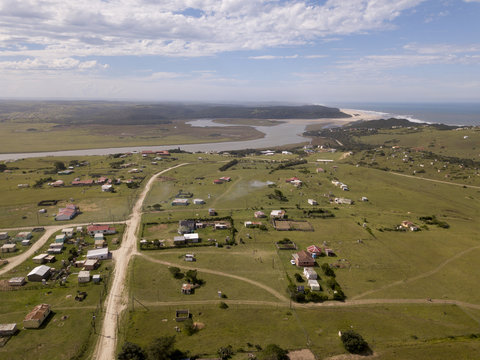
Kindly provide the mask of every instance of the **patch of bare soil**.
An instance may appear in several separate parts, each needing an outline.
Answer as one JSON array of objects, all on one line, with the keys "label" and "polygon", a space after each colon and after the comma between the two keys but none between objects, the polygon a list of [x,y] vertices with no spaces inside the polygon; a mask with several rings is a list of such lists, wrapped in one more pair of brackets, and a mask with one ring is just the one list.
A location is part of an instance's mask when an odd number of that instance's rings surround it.
[{"label": "patch of bare soil", "polygon": [[147,229],[152,232],[163,230],[166,230],[168,228],[167,224],[158,224],[160,225],[151,226]]},{"label": "patch of bare soil", "polygon": [[204,328],[205,326],[205,324],[200,322],[194,322],[193,326],[198,330],[200,330]]},{"label": "patch of bare soil", "polygon": [[292,351],[288,353],[288,356],[290,360],[315,360],[315,357],[311,350],[307,349],[301,349],[303,350]]}]

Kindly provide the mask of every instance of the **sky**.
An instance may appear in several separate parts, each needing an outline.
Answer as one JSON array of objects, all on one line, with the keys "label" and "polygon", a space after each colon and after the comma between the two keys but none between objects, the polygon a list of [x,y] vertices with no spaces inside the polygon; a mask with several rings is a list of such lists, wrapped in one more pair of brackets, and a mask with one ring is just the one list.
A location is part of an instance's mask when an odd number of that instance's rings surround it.
[{"label": "sky", "polygon": [[61,99],[93,99],[169,101],[236,102],[278,102],[323,104],[345,102],[480,102],[480,0],[325,0],[321,1],[251,0],[0,0],[0,98]]}]

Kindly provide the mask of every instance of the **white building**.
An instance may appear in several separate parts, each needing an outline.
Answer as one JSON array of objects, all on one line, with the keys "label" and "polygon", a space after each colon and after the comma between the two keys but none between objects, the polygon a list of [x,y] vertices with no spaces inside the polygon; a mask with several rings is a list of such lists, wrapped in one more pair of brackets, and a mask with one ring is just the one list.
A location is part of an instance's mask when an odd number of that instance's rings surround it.
[{"label": "white building", "polygon": [[87,259],[95,259],[104,260],[109,258],[110,257],[110,253],[108,249],[109,248],[103,248],[99,249],[89,250],[87,253]]},{"label": "white building", "polygon": [[312,199],[309,199],[307,200],[308,204],[313,205],[318,205],[318,202],[316,200]]}]

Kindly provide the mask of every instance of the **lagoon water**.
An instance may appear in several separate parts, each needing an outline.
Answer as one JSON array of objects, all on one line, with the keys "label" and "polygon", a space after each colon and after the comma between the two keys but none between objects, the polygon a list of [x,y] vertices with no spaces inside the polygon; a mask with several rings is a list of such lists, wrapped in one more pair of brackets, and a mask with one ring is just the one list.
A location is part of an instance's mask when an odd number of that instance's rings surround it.
[{"label": "lagoon water", "polygon": [[[100,155],[105,155],[146,150],[166,150],[174,148],[179,148],[185,151],[196,152],[223,151],[272,147],[282,145],[299,143],[309,141],[309,139],[301,136],[305,129],[305,122],[293,123],[284,122],[274,126],[253,126],[266,135],[262,138],[253,140],[195,144],[177,144],[157,146],[135,146],[112,148],[86,149],[78,150],[54,151],[45,152],[25,153],[0,154],[0,161],[14,159],[54,156],[77,156]],[[210,126],[220,127],[227,126],[239,126],[233,125],[217,123],[209,119],[200,119],[187,122],[193,126],[205,127]]]}]

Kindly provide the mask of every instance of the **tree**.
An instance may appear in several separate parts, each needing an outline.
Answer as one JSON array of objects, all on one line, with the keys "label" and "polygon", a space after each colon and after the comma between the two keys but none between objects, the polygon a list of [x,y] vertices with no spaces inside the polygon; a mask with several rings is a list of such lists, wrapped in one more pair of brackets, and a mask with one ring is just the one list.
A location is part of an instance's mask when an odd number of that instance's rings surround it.
[{"label": "tree", "polygon": [[175,336],[163,336],[154,339],[148,347],[147,350],[148,360],[178,360],[182,359],[185,355],[179,350],[174,348],[175,340]]},{"label": "tree", "polygon": [[178,267],[170,267],[168,268],[170,272],[173,276],[174,278],[179,279],[183,277],[181,271]]},{"label": "tree", "polygon": [[54,163],[54,167],[56,171],[58,171],[65,170],[66,168],[65,164],[63,162],[59,161],[55,161]]},{"label": "tree", "polygon": [[259,355],[258,358],[260,360],[287,360],[288,358],[287,353],[288,355],[288,351],[283,349],[279,346],[275,344],[268,344],[264,349]]},{"label": "tree", "polygon": [[348,330],[341,333],[341,340],[345,348],[348,352],[357,354],[365,352],[368,348],[368,343],[364,340],[362,336],[356,332],[352,330]]},{"label": "tree", "polygon": [[145,360],[147,359],[145,351],[138,345],[133,343],[127,342],[125,342],[122,347],[121,351],[118,355],[117,359],[120,360]]},{"label": "tree", "polygon": [[217,351],[217,353],[222,360],[225,360],[229,358],[234,354],[233,349],[231,345],[229,345],[225,347],[220,347]]},{"label": "tree", "polygon": [[190,336],[196,333],[197,331],[197,329],[193,322],[194,321],[190,318],[189,318],[185,320],[183,326],[184,324],[184,330],[186,334],[186,335]]},{"label": "tree", "polygon": [[197,274],[197,270],[188,270],[186,273],[186,280],[190,283],[194,284],[198,283]]}]

